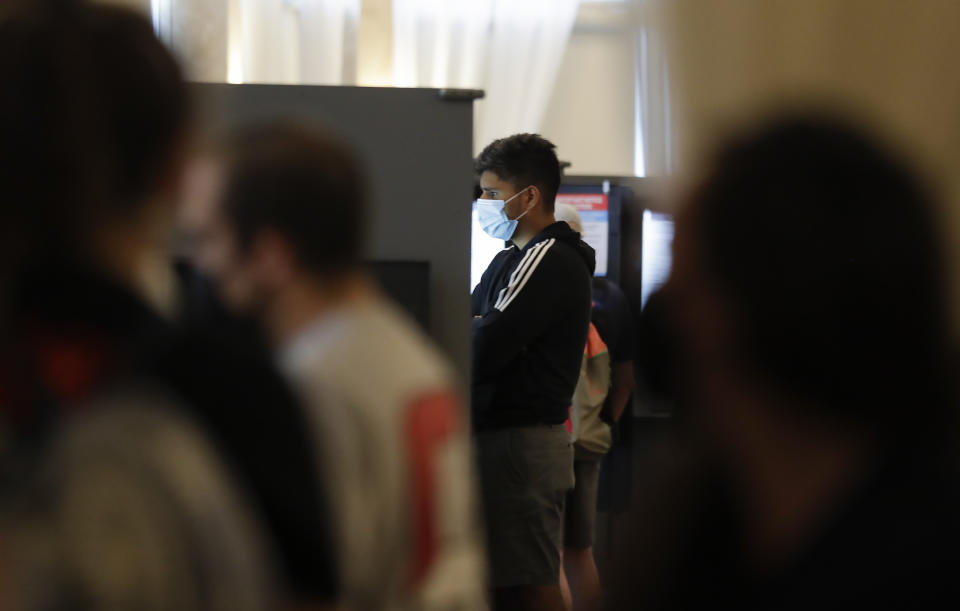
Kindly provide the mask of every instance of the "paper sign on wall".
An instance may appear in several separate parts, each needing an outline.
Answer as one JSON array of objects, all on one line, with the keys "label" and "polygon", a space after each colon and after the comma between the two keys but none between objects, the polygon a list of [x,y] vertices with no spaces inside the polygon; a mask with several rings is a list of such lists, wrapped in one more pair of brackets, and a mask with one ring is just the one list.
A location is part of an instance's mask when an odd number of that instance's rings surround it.
[{"label": "paper sign on wall", "polygon": [[569,204],[579,211],[583,227],[582,239],[596,251],[596,276],[607,276],[609,232],[609,216],[608,195],[603,193],[558,193],[555,202]]}]

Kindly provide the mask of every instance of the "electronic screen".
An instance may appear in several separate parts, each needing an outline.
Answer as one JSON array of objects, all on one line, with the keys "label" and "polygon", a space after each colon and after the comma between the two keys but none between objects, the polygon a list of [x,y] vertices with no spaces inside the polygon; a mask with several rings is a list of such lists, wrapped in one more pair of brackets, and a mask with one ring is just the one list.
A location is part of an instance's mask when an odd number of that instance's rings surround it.
[{"label": "electronic screen", "polygon": [[673,217],[667,214],[644,210],[642,224],[642,258],[641,281],[641,308],[645,307],[646,302],[650,295],[663,285],[669,277],[672,263],[672,244],[674,233],[674,222]]},{"label": "electronic screen", "polygon": [[609,198],[608,194],[603,192],[591,193],[562,193],[557,193],[556,202],[570,205],[579,212],[583,230],[582,240],[594,249],[596,257],[596,265],[594,275],[600,277],[607,276],[610,246],[610,229]]}]

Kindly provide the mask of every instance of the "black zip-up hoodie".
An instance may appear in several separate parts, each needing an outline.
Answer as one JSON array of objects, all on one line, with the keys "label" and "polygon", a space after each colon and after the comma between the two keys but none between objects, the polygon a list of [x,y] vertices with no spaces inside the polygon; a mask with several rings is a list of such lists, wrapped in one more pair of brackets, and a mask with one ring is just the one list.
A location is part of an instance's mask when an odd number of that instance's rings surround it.
[{"label": "black zip-up hoodie", "polygon": [[508,427],[564,423],[578,377],[589,325],[591,305],[591,279],[595,264],[595,252],[564,222],[556,222],[534,237],[522,250],[511,244],[495,257],[472,294],[473,335],[472,411],[474,430],[478,431]]}]

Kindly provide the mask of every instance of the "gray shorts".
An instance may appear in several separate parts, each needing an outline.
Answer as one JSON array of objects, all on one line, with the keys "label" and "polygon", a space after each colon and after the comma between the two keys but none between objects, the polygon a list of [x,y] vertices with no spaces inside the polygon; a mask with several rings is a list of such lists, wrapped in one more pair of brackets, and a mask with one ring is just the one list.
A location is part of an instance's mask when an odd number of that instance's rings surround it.
[{"label": "gray shorts", "polygon": [[573,487],[573,450],[569,435],[563,425],[519,427],[477,433],[475,437],[483,508],[486,525],[491,585],[496,588],[526,585],[545,585],[558,583],[562,542],[562,521],[565,496]]},{"label": "gray shorts", "polygon": [[586,451],[578,448],[575,452],[574,466],[575,488],[567,494],[564,518],[564,547],[574,549],[586,549],[592,547],[595,535],[597,508],[599,473],[603,455]]}]

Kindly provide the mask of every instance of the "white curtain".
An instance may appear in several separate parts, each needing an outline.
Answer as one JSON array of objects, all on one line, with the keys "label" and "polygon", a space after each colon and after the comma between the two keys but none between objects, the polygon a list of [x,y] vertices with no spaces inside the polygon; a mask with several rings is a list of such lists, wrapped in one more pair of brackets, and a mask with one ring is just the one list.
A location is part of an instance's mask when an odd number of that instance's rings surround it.
[{"label": "white curtain", "polygon": [[306,84],[348,84],[354,81],[355,36],[360,10],[360,0],[236,0],[237,19],[240,25],[240,79],[244,82],[299,83]]},{"label": "white curtain", "polygon": [[140,9],[151,16],[157,36],[174,51],[181,61],[188,78],[192,80],[222,82],[227,73],[227,44],[228,0],[192,0],[188,2],[173,0],[110,0],[116,4],[123,4]]},{"label": "white curtain", "polygon": [[485,90],[486,98],[476,104],[475,149],[479,150],[493,139],[519,132],[534,132],[539,130],[576,16],[580,0],[393,0],[394,84],[398,86],[477,88]]},{"label": "white curtain", "polygon": [[357,24],[360,16],[361,0],[192,0],[188,1],[151,0],[151,10],[158,35],[178,53],[191,77],[200,80],[242,82],[324,84],[353,84],[355,77]]},{"label": "white curtain", "polygon": [[393,0],[393,39],[394,85],[401,87],[435,87],[478,88],[482,83],[480,70],[483,65],[483,54],[491,27],[492,0]]},{"label": "white curtain", "polygon": [[298,17],[292,5],[282,0],[237,0],[235,17],[239,22],[240,39],[231,41],[231,47],[239,44],[240,78],[241,82],[268,83],[297,83],[300,75]]},{"label": "white curtain", "polygon": [[672,145],[672,124],[670,86],[665,35],[661,22],[649,14],[642,15],[634,30],[635,112],[635,139],[634,172],[636,176],[663,176],[673,173],[675,152]]},{"label": "white curtain", "polygon": [[296,0],[298,18],[299,65],[300,69],[299,82],[309,84],[354,84],[356,77],[356,36],[361,7],[361,0]]}]

